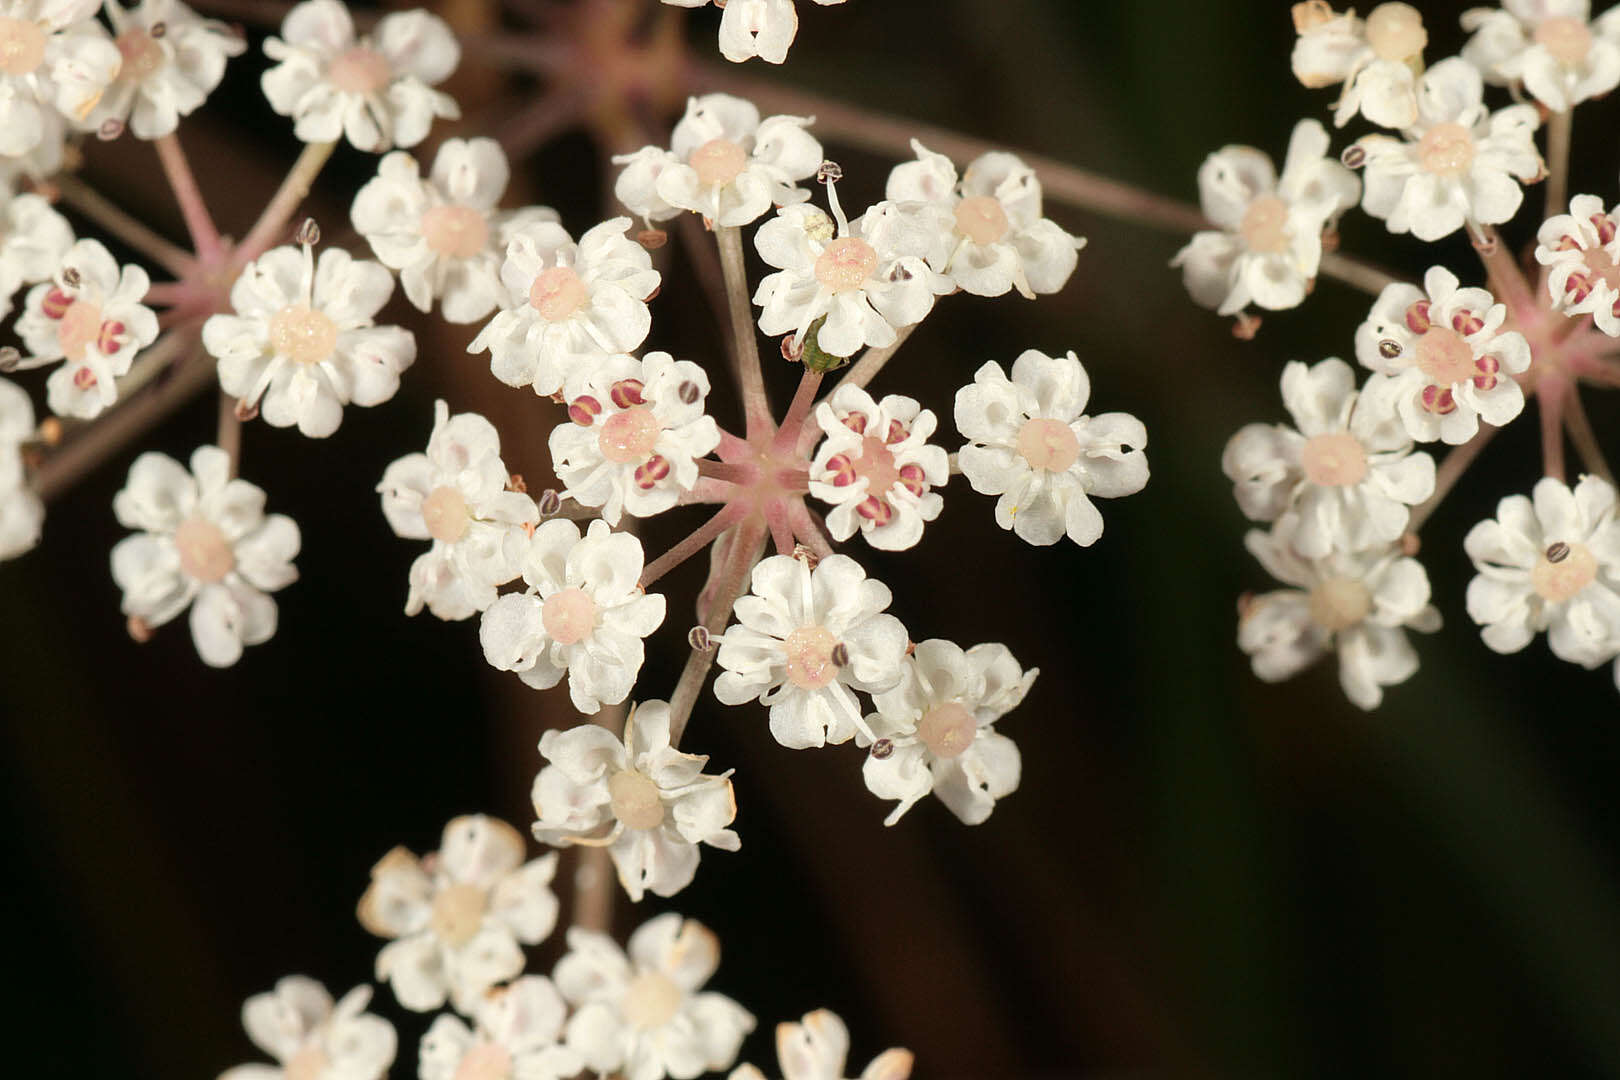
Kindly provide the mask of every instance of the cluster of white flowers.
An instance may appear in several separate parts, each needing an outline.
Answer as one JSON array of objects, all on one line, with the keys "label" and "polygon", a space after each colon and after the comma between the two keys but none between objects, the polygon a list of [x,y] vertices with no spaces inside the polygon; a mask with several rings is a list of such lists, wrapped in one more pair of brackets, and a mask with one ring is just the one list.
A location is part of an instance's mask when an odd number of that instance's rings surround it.
[{"label": "cluster of white flowers", "polygon": [[30,550],[39,542],[43,526],[44,510],[42,500],[27,486],[22,450],[23,444],[35,437],[36,429],[32,404],[26,392],[9,380],[0,379],[0,560],[11,558]]},{"label": "cluster of white flowers", "polygon": [[[723,11],[719,32],[719,48],[729,61],[741,63],[756,56],[774,64],[782,64],[798,31],[798,15],[795,0],[713,0]],[[711,0],[663,0],[667,4],[688,8],[705,7]],[[813,0],[820,5],[842,4],[845,0]]]}]

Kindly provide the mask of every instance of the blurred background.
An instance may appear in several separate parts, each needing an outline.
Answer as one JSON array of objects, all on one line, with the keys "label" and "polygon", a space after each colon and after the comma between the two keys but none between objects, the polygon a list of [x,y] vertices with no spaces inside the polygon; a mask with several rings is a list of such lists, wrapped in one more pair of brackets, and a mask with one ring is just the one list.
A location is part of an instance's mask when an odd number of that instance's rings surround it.
[{"label": "blurred background", "polygon": [[[973,829],[927,799],[892,829],[860,780],[860,751],[787,752],[770,739],[763,709],[699,704],[684,746],[735,772],[742,851],[706,853],[695,883],[672,901],[618,907],[619,932],[670,907],[715,928],[725,951],[714,983],[760,1018],[744,1056],[774,1072],[773,1024],[825,1005],[845,1016],[854,1036],[851,1073],[890,1044],[916,1050],[919,1077],[1620,1076],[1620,709],[1611,676],[1555,662],[1542,640],[1508,659],[1487,651],[1463,610],[1465,530],[1541,475],[1533,409],[1502,435],[1424,530],[1423,558],[1448,627],[1418,642],[1423,670],[1370,715],[1345,703],[1331,660],[1284,686],[1258,683],[1234,643],[1236,597],[1271,585],[1240,544],[1246,526],[1218,464],[1224,441],[1245,422],[1284,420],[1276,382],[1285,361],[1347,355],[1371,298],[1325,279],[1300,311],[1268,315],[1253,343],[1189,301],[1168,261],[1185,239],[1049,203],[1048,214],[1090,242],[1066,291],[1034,303],[957,297],[941,304],[874,384],[949,415],[953,393],[987,359],[1009,364],[1023,348],[1078,352],[1094,380],[1093,411],[1127,410],[1147,422],[1153,479],[1141,495],[1101,505],[1108,527],[1094,548],[1030,549],[994,527],[991,501],[955,480],[921,547],[900,555],[858,551],[915,636],[1002,642],[1042,674],[1025,704],[997,726],[1023,749],[1023,787]],[[563,693],[535,693],[483,663],[475,626],[403,616],[407,568],[422,549],[389,533],[373,490],[387,463],[426,444],[435,398],[488,415],[502,431],[508,466],[545,487],[552,406],[492,380],[485,359],[462,351],[476,328],[435,328],[397,298],[389,313],[418,331],[422,354],[393,402],[347,413],[331,440],[247,424],[241,471],[302,526],[301,581],[279,594],[281,630],[223,673],[202,666],[181,620],[141,647],[128,640],[106,559],[121,531],[109,505],[141,448],[184,457],[214,436],[215,398],[204,395],[51,504],[43,547],[0,568],[0,855],[6,868],[8,1073],[31,1076],[207,1077],[260,1055],[239,1028],[239,1002],[297,971],[342,991],[369,978],[378,947],[352,917],[372,863],[396,843],[427,852],[452,815],[489,811],[527,828],[540,731],[577,722]],[[1251,143],[1280,158],[1297,118],[1327,118],[1333,91],[1304,91],[1289,74],[1289,5],[1274,0],[1088,5],[1066,0],[853,0],[842,8],[801,4],[801,33],[783,69],[752,63],[743,74],[985,137],[1194,201],[1197,165],[1222,143]],[[182,134],[222,229],[243,233],[298,146],[257,90],[263,29],[248,27],[254,46]],[[573,125],[517,162],[508,201],[552,204],[575,235],[606,216],[599,146]],[[649,345],[711,366],[714,414],[735,420],[722,336],[675,232]],[[173,237],[184,235],[149,146],[128,140],[86,146],[86,177]],[[1413,277],[1439,259],[1472,284],[1484,278],[1463,239],[1429,248],[1355,212],[1345,218],[1344,249]],[[469,120],[436,136],[496,129],[540,90],[469,50],[457,90]],[[1616,197],[1617,101],[1578,109],[1571,190]],[[671,616],[650,645],[640,695],[666,697],[682,661],[699,567],[667,578]],[[309,205],[333,240],[376,159],[342,147]],[[891,163],[827,139],[850,208],[878,198]],[[1426,3],[1431,62],[1460,48],[1459,3]],[[384,988],[375,1006],[400,1026],[403,1077],[427,1020],[398,1010]],[[645,526],[648,552],[660,551],[702,519],[677,510]],[[693,56],[715,64],[716,10],[686,20]],[[1620,451],[1618,403],[1588,395],[1599,437]],[[1522,245],[1541,218],[1535,189],[1506,236]],[[767,364],[779,410],[795,381],[786,364]],[[533,970],[550,971],[562,935],[533,950]]]}]

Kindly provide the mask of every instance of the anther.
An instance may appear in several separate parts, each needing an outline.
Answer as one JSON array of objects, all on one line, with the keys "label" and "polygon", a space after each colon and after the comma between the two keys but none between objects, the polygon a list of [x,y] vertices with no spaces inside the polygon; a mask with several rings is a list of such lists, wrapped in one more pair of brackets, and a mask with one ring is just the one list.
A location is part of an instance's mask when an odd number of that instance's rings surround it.
[{"label": "anther", "polygon": [[125,129],[124,123],[116,118],[109,118],[99,126],[96,133],[98,138],[103,141],[113,141],[120,137]]},{"label": "anther", "polygon": [[804,350],[804,343],[798,339],[796,335],[788,335],[781,339],[780,348],[783,359],[792,362],[802,361]]},{"label": "anther", "polygon": [[1554,564],[1562,562],[1569,557],[1571,549],[1568,543],[1560,541],[1552,544],[1546,550],[1546,557],[1549,562]]},{"label": "anther", "polygon": [[850,659],[850,655],[849,650],[846,644],[841,642],[834,646],[829,655],[829,658],[834,665],[841,668],[848,666]]},{"label": "anther", "polygon": [[236,418],[242,422],[249,422],[258,416],[259,410],[257,403],[250,403],[245,400],[239,399],[234,410]]},{"label": "anther", "polygon": [[1378,350],[1381,356],[1387,359],[1393,359],[1401,355],[1402,351],[1402,347],[1399,342],[1392,339],[1384,339],[1378,342]]},{"label": "anther", "polygon": [[561,495],[557,490],[548,488],[542,491],[537,501],[538,512],[542,518],[548,518],[557,514],[561,509]]},{"label": "anther", "polygon": [[76,288],[82,284],[82,274],[75,268],[70,266],[64,269],[62,273],[62,277],[65,284],[71,287]]},{"label": "anther", "polygon": [[792,553],[794,559],[804,562],[812,571],[818,565],[819,558],[812,549],[803,544],[796,544]]},{"label": "anther", "polygon": [[1346,147],[1341,154],[1341,162],[1350,169],[1359,169],[1365,164],[1367,155],[1364,148],[1355,144]]},{"label": "anther", "polygon": [[880,760],[886,759],[891,756],[894,751],[894,744],[889,738],[879,738],[873,745],[871,751],[871,756]]},{"label": "anther", "polygon": [[314,246],[320,243],[321,232],[317,222],[312,218],[306,218],[300,225],[294,237],[296,243],[301,245]]},{"label": "anther", "polygon": [[691,628],[688,634],[688,642],[692,649],[699,652],[708,652],[713,645],[709,631],[703,625],[696,625]]},{"label": "anther", "polygon": [[839,164],[830,160],[824,160],[819,167],[816,174],[817,182],[824,185],[836,182],[843,178],[843,170]]},{"label": "anther", "polygon": [[527,488],[526,483],[521,474],[513,473],[509,475],[506,487],[508,491],[519,493],[527,493]]},{"label": "anther", "polygon": [[693,404],[700,398],[700,390],[695,382],[689,380],[683,382],[679,385],[677,393],[681,401],[686,404]]},{"label": "anther", "polygon": [[162,39],[166,34],[167,28],[165,23],[160,21],[153,24],[147,31],[149,37],[155,40]]}]

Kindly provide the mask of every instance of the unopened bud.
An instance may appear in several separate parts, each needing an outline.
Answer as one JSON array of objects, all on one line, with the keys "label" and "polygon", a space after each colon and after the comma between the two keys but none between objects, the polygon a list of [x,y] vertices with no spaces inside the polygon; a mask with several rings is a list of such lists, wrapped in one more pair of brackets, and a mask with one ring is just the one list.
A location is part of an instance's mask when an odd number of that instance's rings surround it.
[{"label": "unopened bud", "polygon": [[650,251],[662,248],[667,243],[668,235],[665,230],[649,228],[638,232],[636,236],[637,243],[646,250]]},{"label": "unopened bud", "polygon": [[306,218],[300,225],[295,235],[295,241],[301,245],[314,246],[320,243],[321,230],[314,218]]},{"label": "unopened bud", "polygon": [[816,174],[816,180],[823,185],[836,182],[843,178],[843,170],[839,164],[830,160],[824,160],[819,167]]},{"label": "unopened bud", "polygon": [[711,636],[707,628],[701,625],[696,625],[691,628],[688,634],[688,642],[692,649],[699,652],[708,652],[712,647]]},{"label": "unopened bud", "polygon": [[554,489],[548,489],[542,491],[537,501],[537,507],[542,518],[549,518],[560,512],[562,501],[560,493]]}]

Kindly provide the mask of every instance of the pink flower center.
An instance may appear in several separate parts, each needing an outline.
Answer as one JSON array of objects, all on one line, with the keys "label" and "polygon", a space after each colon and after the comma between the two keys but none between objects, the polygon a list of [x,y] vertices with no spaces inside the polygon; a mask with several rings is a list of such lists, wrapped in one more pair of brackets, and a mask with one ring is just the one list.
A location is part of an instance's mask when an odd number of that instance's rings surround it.
[{"label": "pink flower center", "polygon": [[972,744],[977,734],[977,722],[972,712],[959,703],[951,702],[934,707],[924,714],[917,726],[917,735],[937,758],[956,758]]},{"label": "pink flower center", "polygon": [[814,263],[814,277],[823,287],[835,294],[860,288],[876,269],[879,256],[869,243],[855,237],[847,237],[830,241]]},{"label": "pink flower center", "polygon": [[746,167],[749,156],[739,144],[723,138],[716,138],[705,143],[691,153],[688,163],[696,173],[700,184],[709,187],[727,184],[734,180]]},{"label": "pink flower center", "polygon": [[307,305],[299,304],[284,307],[273,316],[269,324],[268,339],[272,353],[300,364],[315,364],[327,360],[335,350],[338,333],[335,323],[322,312]]},{"label": "pink flower center", "polygon": [[626,769],[615,774],[607,780],[612,812],[619,821],[629,828],[647,830],[661,825],[665,819],[665,810],[657,785],[645,775]]},{"label": "pink flower center", "polygon": [[311,1043],[300,1048],[283,1066],[285,1080],[320,1080],[330,1064],[330,1060],[319,1044]]},{"label": "pink flower center", "polygon": [[663,428],[650,408],[645,406],[635,406],[612,415],[602,425],[599,435],[599,447],[606,460],[619,464],[644,462],[652,453]]},{"label": "pink flower center", "polygon": [[679,987],[668,977],[656,971],[643,971],[631,980],[622,999],[621,1008],[624,1018],[630,1025],[643,1030],[652,1030],[664,1027],[674,1018],[679,1009],[683,996]]},{"label": "pink flower center", "polygon": [[0,71],[11,76],[24,76],[36,70],[43,62],[48,40],[47,35],[41,27],[32,22],[11,17],[0,16]]},{"label": "pink flower center", "polygon": [[559,266],[550,268],[537,275],[530,287],[529,295],[530,303],[545,320],[552,322],[562,321],[569,318],[585,306],[589,298],[588,290],[578,274],[570,267]]},{"label": "pink flower center", "polygon": [[1473,350],[1463,336],[1448,327],[1434,325],[1421,336],[1416,347],[1416,364],[1433,385],[1449,386],[1472,378],[1477,372]]},{"label": "pink flower center", "polygon": [[453,544],[461,540],[468,530],[471,518],[465,499],[459,491],[453,487],[447,485],[435,488],[422,500],[421,513],[428,531],[433,538],[448,544]]},{"label": "pink flower center", "polygon": [[1302,463],[1305,474],[1311,483],[1321,486],[1353,486],[1361,483],[1368,473],[1368,461],[1365,449],[1355,436],[1347,432],[1318,435],[1307,440],[1302,450]]},{"label": "pink flower center", "polygon": [[421,232],[429,247],[438,255],[457,258],[468,258],[479,254],[485,250],[488,238],[488,228],[483,214],[471,207],[452,205],[441,205],[429,209],[423,214],[420,224]]},{"label": "pink flower center", "polygon": [[881,438],[866,434],[862,440],[861,455],[849,462],[855,477],[865,477],[868,481],[868,494],[880,495],[889,491],[899,478],[899,472],[892,452]]},{"label": "pink flower center", "polygon": [[1427,44],[1427,36],[1420,13],[1409,4],[1394,2],[1381,4],[1372,10],[1366,19],[1365,30],[1368,42],[1380,59],[1403,61],[1419,54]]},{"label": "pink flower center", "polygon": [[486,904],[485,890],[471,884],[459,883],[446,887],[434,898],[430,916],[430,928],[441,940],[453,947],[464,945],[474,936],[482,925]]},{"label": "pink flower center", "polygon": [[512,1054],[504,1047],[493,1043],[482,1042],[475,1045],[464,1055],[451,1080],[510,1080],[513,1070]]},{"label": "pink flower center", "polygon": [[115,42],[122,59],[119,76],[135,82],[142,82],[161,68],[167,59],[162,47],[145,29],[131,28],[118,35]]},{"label": "pink flower center", "polygon": [[555,641],[564,645],[573,645],[588,637],[594,629],[597,613],[597,606],[590,596],[577,586],[560,591],[547,598],[542,605],[542,623],[547,634]]},{"label": "pink flower center", "polygon": [[389,62],[372,48],[357,46],[347,50],[331,61],[327,73],[328,81],[337,89],[344,92],[360,94],[374,93],[386,87],[393,78]]},{"label": "pink flower center", "polygon": [[955,208],[955,222],[958,231],[976,244],[985,245],[1000,241],[1010,229],[1009,220],[1000,202],[991,196],[975,196],[962,199]]},{"label": "pink flower center", "polygon": [[1570,600],[1595,580],[1598,566],[1596,558],[1584,543],[1572,542],[1551,544],[1531,570],[1530,581],[1534,592],[1549,604],[1560,604]]},{"label": "pink flower center", "polygon": [[1331,632],[1344,630],[1363,621],[1371,610],[1372,602],[1371,593],[1361,581],[1352,578],[1334,577],[1320,582],[1308,595],[1308,609],[1310,616],[1320,627]]},{"label": "pink flower center", "polygon": [[1593,42],[1592,34],[1584,19],[1570,16],[1556,16],[1543,20],[1536,28],[1533,35],[1535,42],[1543,47],[1557,62],[1570,67],[1578,67],[1585,61]]},{"label": "pink flower center", "polygon": [[1445,178],[1458,178],[1467,172],[1475,156],[1475,146],[1472,134],[1460,124],[1447,122],[1435,125],[1426,132],[1420,141],[1418,148],[1419,165],[1427,172]]},{"label": "pink flower center", "polygon": [[1077,462],[1080,451],[1078,439],[1068,425],[1054,419],[1033,418],[1025,422],[1018,433],[1016,444],[1018,452],[1032,468],[1064,473]]},{"label": "pink flower center", "polygon": [[234,569],[236,562],[233,551],[218,526],[204,518],[193,516],[182,522],[176,530],[174,537],[182,573],[203,584],[216,584]]},{"label": "pink flower center", "polygon": [[80,360],[87,349],[99,340],[102,324],[102,312],[99,305],[87,300],[80,299],[71,303],[63,314],[58,327],[59,344],[65,357],[70,360]]},{"label": "pink flower center", "polygon": [[1288,250],[1289,238],[1287,228],[1288,208],[1286,203],[1278,196],[1261,196],[1251,202],[1241,221],[1240,231],[1246,247],[1253,252],[1265,254],[1279,253]]},{"label": "pink flower center", "polygon": [[799,628],[791,632],[784,642],[787,680],[800,689],[811,690],[822,688],[835,680],[840,669],[832,660],[832,655],[839,643],[832,633],[818,624]]}]

